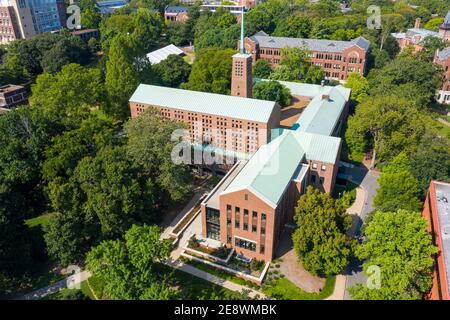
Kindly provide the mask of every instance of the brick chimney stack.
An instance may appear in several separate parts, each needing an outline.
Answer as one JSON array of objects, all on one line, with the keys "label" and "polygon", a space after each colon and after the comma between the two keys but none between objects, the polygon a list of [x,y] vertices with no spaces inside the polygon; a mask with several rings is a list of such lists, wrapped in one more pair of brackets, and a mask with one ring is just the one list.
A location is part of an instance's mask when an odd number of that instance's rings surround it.
[{"label": "brick chimney stack", "polygon": [[420,18],[416,18],[415,23],[415,27],[413,27],[417,29],[420,28],[421,23],[421,19]]}]

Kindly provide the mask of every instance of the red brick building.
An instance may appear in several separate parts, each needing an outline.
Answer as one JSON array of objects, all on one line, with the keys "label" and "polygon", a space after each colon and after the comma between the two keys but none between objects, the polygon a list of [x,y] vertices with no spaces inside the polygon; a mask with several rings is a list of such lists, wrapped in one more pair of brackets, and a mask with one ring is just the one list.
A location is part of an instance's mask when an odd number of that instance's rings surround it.
[{"label": "red brick building", "polygon": [[5,85],[0,87],[0,108],[10,109],[19,105],[23,104],[27,104],[28,100],[27,99],[27,94],[26,90],[23,86],[13,85]]},{"label": "red brick building", "polygon": [[347,115],[350,90],[342,87],[336,87],[280,82],[290,89],[293,95],[300,98],[312,98],[307,106],[291,130],[283,130],[279,136],[272,136],[271,142],[261,146],[249,160],[240,160],[205,199],[201,205],[203,237],[217,240],[234,248],[238,254],[251,258],[268,261],[273,259],[285,225],[291,223],[297,202],[307,185],[311,185],[324,192],[329,192],[333,189],[338,170],[341,142],[340,138],[333,136],[338,134]]},{"label": "red brick building", "polygon": [[450,184],[436,181],[432,181],[424,204],[423,215],[428,220],[428,230],[432,235],[434,244],[438,247],[439,251],[434,257],[435,263],[433,277],[433,286],[427,298],[433,300],[450,300]]},{"label": "red brick building", "polygon": [[278,66],[281,60],[282,49],[288,47],[296,47],[306,49],[310,51],[310,55],[311,63],[321,67],[325,74],[326,79],[343,81],[347,79],[348,75],[353,72],[357,72],[364,76],[366,68],[367,55],[370,43],[362,37],[357,38],[350,41],[342,41],[318,39],[302,39],[270,36],[261,30],[253,36],[245,38],[245,51],[252,55],[254,64],[259,59],[265,59],[273,66]]},{"label": "red brick building", "polygon": [[450,47],[449,47],[441,51],[437,50],[435,57],[434,62],[442,66],[444,73],[444,81],[441,90],[439,90],[437,97],[437,101],[440,103],[450,104]]},{"label": "red brick building", "polygon": [[165,20],[170,21],[179,21],[184,22],[188,20],[188,8],[183,6],[166,6],[164,14]]},{"label": "red brick building", "polygon": [[190,140],[201,145],[210,145],[217,148],[243,155],[254,153],[260,146],[269,142],[271,138],[271,131],[279,126],[280,118],[280,106],[274,102],[224,95],[162,87],[141,84],[130,98],[131,117],[136,117],[146,109],[150,107],[157,108],[167,118],[184,122],[189,125]]}]

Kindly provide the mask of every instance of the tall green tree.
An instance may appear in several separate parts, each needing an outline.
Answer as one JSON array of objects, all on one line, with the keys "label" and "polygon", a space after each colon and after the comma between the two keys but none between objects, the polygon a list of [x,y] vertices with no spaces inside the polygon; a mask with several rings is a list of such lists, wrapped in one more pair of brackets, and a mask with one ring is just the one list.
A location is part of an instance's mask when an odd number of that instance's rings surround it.
[{"label": "tall green tree", "polygon": [[105,97],[104,87],[101,79],[101,75],[98,69],[85,68],[79,65],[73,64],[68,64],[62,68],[60,72],[54,74],[44,73],[38,76],[34,85],[32,85],[32,94],[30,98],[30,104],[49,118],[62,124],[67,127],[72,128],[77,127],[82,120],[88,116],[90,108],[100,107]]},{"label": "tall green tree", "polygon": [[260,78],[268,79],[271,75],[273,71],[272,67],[271,66],[266,59],[258,59],[254,65],[253,66],[253,77]]},{"label": "tall green tree", "polygon": [[420,190],[423,197],[426,195],[429,185],[432,180],[437,180],[446,182],[450,182],[450,143],[448,139],[430,134],[425,134],[422,138],[420,143],[415,152],[410,155],[411,167],[413,169],[411,172],[418,181]]},{"label": "tall green tree", "polygon": [[355,152],[365,152],[368,148],[373,148],[373,154],[372,165],[385,162],[391,161],[399,152],[403,151],[408,155],[415,151],[422,137],[432,126],[432,121],[430,117],[416,108],[411,101],[401,97],[390,95],[380,96],[372,96],[366,99],[359,104],[354,115],[351,116],[348,121],[348,127],[345,134],[346,141],[352,153]]},{"label": "tall green tree", "polygon": [[356,250],[358,258],[364,259],[364,270],[372,277],[378,277],[373,272],[374,267],[379,269],[380,273],[378,281],[371,282],[374,287],[358,284],[350,288],[349,291],[353,299],[362,300],[417,300],[422,299],[424,294],[430,290],[432,285],[433,255],[437,253],[437,248],[433,246],[431,236],[427,231],[427,222],[421,217],[420,213],[399,210],[392,212],[375,212],[372,219],[364,230],[367,241]]},{"label": "tall green tree", "polygon": [[270,78],[274,80],[293,81],[312,83],[320,83],[324,78],[323,72],[320,67],[314,65],[310,65],[310,60],[308,51],[300,48],[285,48],[281,50],[281,58],[280,65],[272,74]]},{"label": "tall green tree", "polygon": [[178,88],[181,83],[185,82],[188,78],[191,70],[191,66],[184,60],[184,58],[177,55],[169,55],[166,59],[157,64],[153,66],[153,69],[160,81],[163,86]]},{"label": "tall green tree", "polygon": [[283,107],[287,106],[291,104],[291,94],[289,89],[277,81],[261,81],[254,85],[253,90],[253,98],[258,99],[278,102],[280,106]]},{"label": "tall green tree", "polygon": [[343,270],[347,265],[350,258],[352,256],[353,242],[346,234],[347,230],[351,227],[351,218],[346,212],[343,206],[329,195],[309,186],[306,193],[300,197],[294,218],[297,228],[292,236],[295,251],[304,268],[313,274],[322,275],[330,275],[337,274]]},{"label": "tall green tree", "polygon": [[170,121],[166,119],[156,110],[152,109],[148,109],[137,118],[131,120],[125,124],[125,129],[128,135],[128,140],[126,148],[127,155],[140,170],[145,175],[152,178],[157,186],[159,202],[161,204],[166,203],[166,200],[177,201],[184,197],[190,189],[190,176],[188,168],[182,164],[175,164],[172,160],[172,152],[178,141],[172,141],[172,134],[180,129],[186,129],[186,127],[178,122]]},{"label": "tall green tree", "polygon": [[351,98],[355,101],[359,103],[365,98],[367,97],[367,93],[368,87],[369,85],[367,80],[361,75],[359,73],[353,72],[348,77],[345,84],[345,87],[349,88],[352,90],[351,94]]},{"label": "tall green tree", "polygon": [[224,49],[226,50],[212,48],[208,49],[202,50],[196,54],[196,59],[193,65],[191,73],[188,82],[182,84],[181,87],[185,89],[199,91],[226,94],[230,94],[232,61],[232,56],[235,51],[230,49]]},{"label": "tall green tree", "polygon": [[374,205],[377,210],[384,211],[395,211],[399,209],[403,209],[413,211],[420,211],[422,207],[422,202],[419,197],[420,193],[417,179],[411,174],[412,168],[409,159],[405,153],[401,153],[395,157],[390,164],[383,168],[383,170],[378,180],[379,188],[374,199]]},{"label": "tall green tree", "polygon": [[109,99],[109,107],[105,110],[108,114],[118,119],[124,120],[128,118],[130,114],[128,103],[129,99],[139,84],[139,77],[135,63],[135,53],[132,39],[125,35],[118,35],[112,40],[109,52],[108,59],[106,63],[106,71],[105,84]]},{"label": "tall green tree", "polygon": [[134,225],[125,234],[125,241],[117,240],[112,240],[103,242],[98,246],[93,248],[88,254],[86,259],[88,268],[94,275],[102,277],[105,281],[105,286],[104,291],[108,297],[114,299],[137,300],[165,300],[172,299],[177,297],[177,292],[168,286],[167,281],[159,275],[155,269],[155,265],[169,257],[171,247],[171,243],[167,240],[160,240],[160,234],[157,226],[138,226]]}]

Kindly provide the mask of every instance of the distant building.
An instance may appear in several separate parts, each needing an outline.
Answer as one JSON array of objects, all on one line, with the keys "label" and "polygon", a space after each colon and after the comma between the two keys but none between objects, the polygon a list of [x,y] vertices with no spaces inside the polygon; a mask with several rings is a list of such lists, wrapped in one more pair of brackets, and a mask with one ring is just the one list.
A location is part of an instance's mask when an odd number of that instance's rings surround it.
[{"label": "distant building", "polygon": [[20,30],[15,11],[13,6],[2,6],[0,9],[0,44],[6,44],[15,40],[21,38]]},{"label": "distant building", "polygon": [[[63,26],[60,19],[59,13],[61,9],[61,2],[54,0],[30,0],[28,3],[30,7],[31,13],[33,18],[33,22],[36,33],[41,33],[48,32],[56,30],[60,30]],[[23,0],[19,0],[19,5]]]},{"label": "distant building", "polygon": [[172,44],[154,51],[149,53],[146,55],[151,64],[157,64],[166,59],[169,55],[174,54],[179,56],[184,55],[184,51]]},{"label": "distant building", "polygon": [[432,181],[426,198],[422,215],[428,220],[428,229],[432,236],[434,245],[438,247],[439,252],[434,257],[434,261],[433,286],[427,298],[433,300],[450,300],[450,184],[437,181]]},{"label": "distant building", "polygon": [[95,6],[101,15],[114,13],[113,12],[118,9],[119,9],[128,5],[128,2],[123,0],[106,0],[104,1],[97,1],[97,2]]},{"label": "distant building", "polygon": [[17,39],[28,39],[37,34],[59,30],[66,25],[66,20],[64,0],[2,0],[0,8],[0,42],[7,43]]},{"label": "distant building", "polygon": [[443,39],[450,41],[450,10],[449,10],[446,16],[442,25],[440,25],[439,32],[439,36]]},{"label": "distant building", "polygon": [[208,3],[209,4],[205,4],[201,5],[201,11],[203,11],[207,10],[211,12],[214,12],[220,8],[222,8],[237,16],[240,16],[245,8],[245,6],[243,5],[224,5],[220,4]]},{"label": "distant building", "polygon": [[99,39],[99,33],[98,29],[79,29],[81,30],[77,30],[71,31],[72,34],[81,38],[84,42],[88,42],[91,38]]},{"label": "distant building", "polygon": [[450,47],[448,47],[441,51],[437,50],[435,57],[434,62],[441,65],[444,70],[444,80],[442,88],[439,91],[436,99],[439,103],[446,104],[450,104]]},{"label": "distant building", "polygon": [[254,64],[259,59],[265,59],[273,66],[279,65],[282,57],[282,49],[288,47],[295,47],[307,49],[311,52],[310,58],[312,63],[322,68],[324,72],[326,79],[333,80],[345,81],[350,74],[354,71],[364,76],[366,69],[367,54],[370,44],[365,38],[359,37],[350,41],[343,41],[319,39],[304,39],[281,37],[274,37],[270,36],[261,30],[253,36],[245,38],[245,51],[252,55]]},{"label": "distant building", "polygon": [[414,46],[415,51],[419,51],[423,50],[423,42],[425,38],[429,37],[433,37],[440,38],[447,41],[450,41],[450,10],[446,16],[443,23],[439,27],[439,32],[436,32],[421,28],[421,19],[419,18],[416,19],[414,28],[409,29],[405,32],[399,33],[390,33],[396,40],[401,50],[408,46]]},{"label": "distant building", "polygon": [[188,18],[188,8],[183,6],[166,6],[164,14],[165,20],[172,21],[178,21],[185,22]]},{"label": "distant building", "polygon": [[15,85],[5,85],[0,87],[0,108],[5,109],[10,109],[22,104],[27,104],[28,100],[27,99],[27,94],[26,90],[23,86]]}]

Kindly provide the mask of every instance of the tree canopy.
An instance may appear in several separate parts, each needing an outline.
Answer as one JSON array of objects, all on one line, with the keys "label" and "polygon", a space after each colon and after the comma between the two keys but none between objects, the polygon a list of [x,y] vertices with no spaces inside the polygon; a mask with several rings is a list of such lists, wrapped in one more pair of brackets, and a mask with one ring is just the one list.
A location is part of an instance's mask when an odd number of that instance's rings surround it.
[{"label": "tree canopy", "polygon": [[295,251],[304,268],[311,273],[321,275],[329,275],[338,274],[346,267],[351,256],[354,244],[352,240],[346,236],[346,232],[351,226],[351,217],[346,213],[345,208],[328,194],[322,193],[318,190],[308,186],[306,193],[300,197],[294,218],[297,228],[292,236]]},{"label": "tree canopy", "polygon": [[350,288],[349,291],[353,299],[362,300],[415,300],[422,299],[423,295],[431,289],[432,282],[433,254],[437,253],[437,249],[432,245],[431,236],[427,231],[427,223],[419,213],[402,210],[390,212],[375,212],[371,220],[364,230],[364,235],[368,238],[356,251],[358,257],[365,260],[363,269],[367,272],[372,265],[380,269],[380,278],[372,284],[380,284],[378,288],[371,288],[362,284],[358,284]]}]

